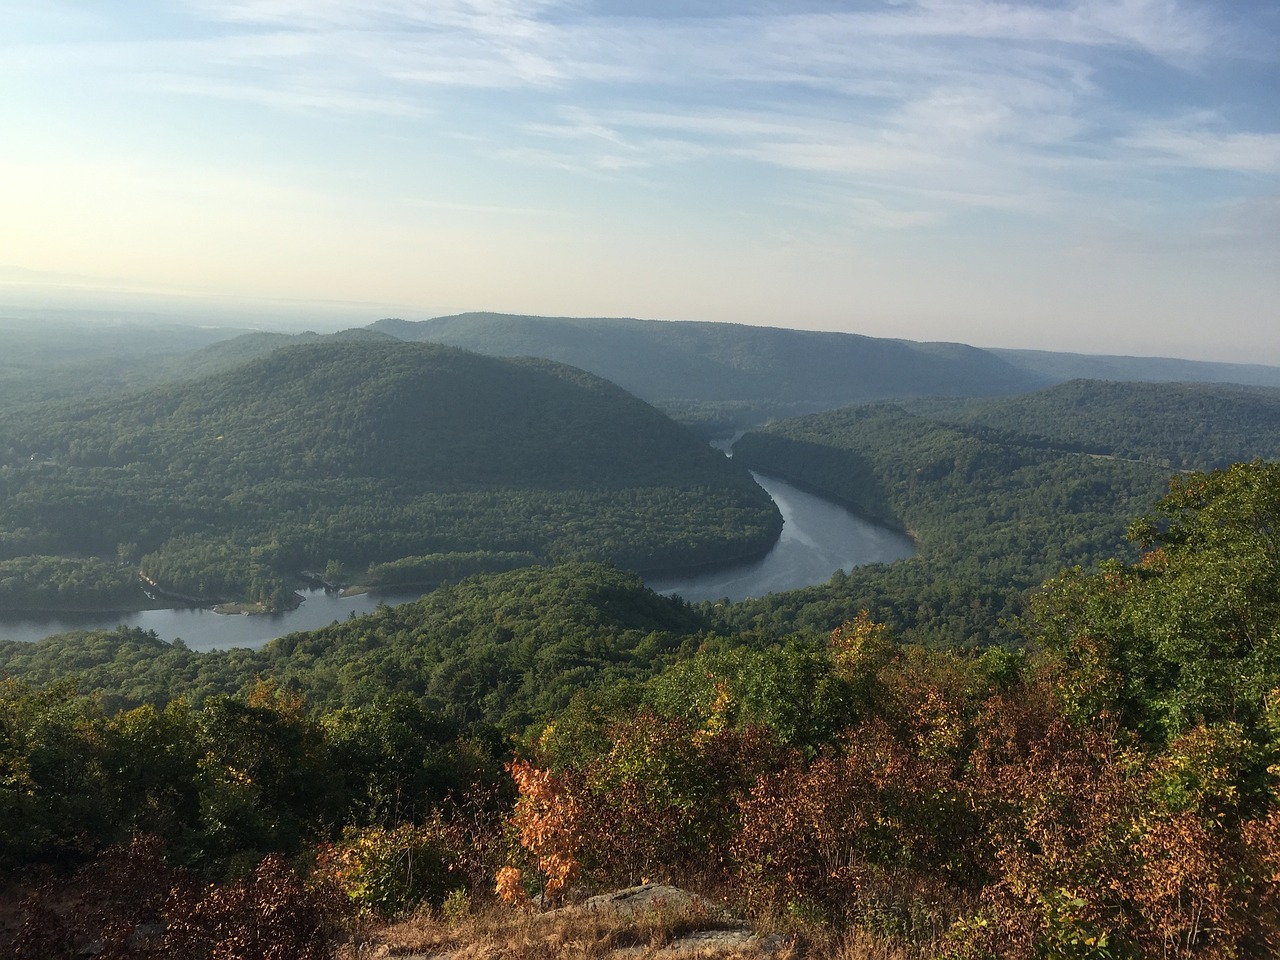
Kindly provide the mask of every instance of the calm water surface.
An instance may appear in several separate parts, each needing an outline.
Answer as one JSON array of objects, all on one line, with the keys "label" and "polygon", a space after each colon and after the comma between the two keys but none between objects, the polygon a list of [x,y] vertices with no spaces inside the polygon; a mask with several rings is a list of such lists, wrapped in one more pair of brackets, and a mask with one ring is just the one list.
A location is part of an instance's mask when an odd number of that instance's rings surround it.
[{"label": "calm water surface", "polygon": [[[785,520],[781,537],[771,552],[762,560],[716,572],[685,577],[649,580],[647,585],[659,593],[681,596],[692,602],[723,599],[738,600],[825,582],[838,569],[847,571],[858,565],[910,557],[914,548],[908,537],[864,521],[842,508],[778,480],[756,474],[756,479],[776,502]],[[419,598],[420,592],[342,597],[319,590],[304,591],[305,601],[294,610],[272,615],[220,615],[206,609],[149,610],[123,614],[0,615],[0,639],[31,641],[72,630],[111,629],[121,624],[152,631],[167,642],[180,638],[189,648],[202,650],[261,646],[271,639],[293,632],[316,629],[375,610],[379,603],[395,604]]]},{"label": "calm water surface", "polygon": [[152,630],[162,639],[169,641],[180,638],[191,649],[204,650],[241,647],[258,648],[273,638],[294,632],[317,629],[356,615],[372,612],[380,603],[395,604],[419,598],[422,592],[374,594],[345,597],[319,590],[298,591],[306,599],[297,609],[276,614],[252,615],[224,615],[202,608],[165,609],[112,614],[102,613],[32,615],[10,616],[0,613],[0,640],[34,641],[49,635],[76,630],[112,629],[119,625]]},{"label": "calm water surface", "polygon": [[692,602],[727,598],[736,601],[825,582],[838,570],[849,572],[854,566],[905,559],[915,553],[911,538],[857,517],[844,508],[776,479],[752,472],[756,480],[773,498],[785,520],[779,541],[761,561],[689,577],[649,580],[646,584],[656,592],[680,596]]}]

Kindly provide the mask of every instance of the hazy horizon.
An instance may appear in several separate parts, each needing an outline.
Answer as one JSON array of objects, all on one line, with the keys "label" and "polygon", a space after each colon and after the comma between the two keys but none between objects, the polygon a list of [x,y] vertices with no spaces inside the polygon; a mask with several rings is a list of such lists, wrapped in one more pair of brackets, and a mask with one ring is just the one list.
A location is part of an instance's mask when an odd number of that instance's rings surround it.
[{"label": "hazy horizon", "polygon": [[[242,332],[269,332],[289,334],[308,332],[326,334],[370,326],[381,319],[427,320],[458,315],[451,313],[417,316],[403,316],[394,310],[373,316],[360,311],[365,305],[330,304],[316,305],[282,303],[274,306],[245,304],[233,306],[211,302],[203,308],[188,304],[184,309],[167,312],[154,305],[155,309],[56,308],[48,307],[8,310],[0,300],[0,323],[26,323],[109,324],[154,327],[176,326]],[[1043,347],[937,339],[922,342],[909,337],[890,338],[918,342],[960,343],[986,350],[1027,350],[1088,356],[1204,362],[1250,367],[1280,368],[1280,364],[1256,360],[1227,360],[1171,354],[1058,350]],[[807,332],[840,333],[867,336],[856,331],[836,331],[777,324],[747,324]],[[581,317],[576,319],[652,320],[658,322],[734,322],[730,321],[689,321],[619,316],[615,317]],[[479,310],[465,310],[458,313],[494,313],[515,316],[550,316]]]},{"label": "hazy horizon", "polygon": [[235,315],[269,328],[361,326],[387,315],[416,320],[468,311],[732,322],[997,347],[1280,365],[1275,324],[1280,288],[1280,6],[1265,0],[847,0],[619,3],[614,0],[182,0],[132,0],[107,6],[83,0],[13,0],[0,46],[6,89],[6,152],[0,160],[0,314],[20,316],[43,310],[147,313],[188,323]]}]

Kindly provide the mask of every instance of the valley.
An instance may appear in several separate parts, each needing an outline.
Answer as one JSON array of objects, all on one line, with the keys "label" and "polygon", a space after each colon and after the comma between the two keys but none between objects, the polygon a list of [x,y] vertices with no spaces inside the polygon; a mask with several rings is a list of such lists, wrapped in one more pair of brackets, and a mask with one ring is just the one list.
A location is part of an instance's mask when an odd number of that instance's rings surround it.
[{"label": "valley", "polygon": [[[360,921],[509,901],[515,910],[653,876],[725,895],[756,919],[812,941],[836,931],[923,956],[998,955],[1013,936],[1052,956],[1057,942],[1105,939],[1140,957],[1196,910],[1219,917],[1187,956],[1245,949],[1280,936],[1274,711],[1280,463],[1280,390],[1256,384],[997,380],[972,349],[884,346],[904,379],[854,403],[837,387],[756,396],[728,371],[756,365],[778,344],[724,352],[735,330],[682,331],[722,352],[719,386],[656,403],[683,424],[604,379],[553,359],[504,359],[366,330],[333,337],[231,339],[169,358],[161,375],[27,393],[0,415],[0,864],[53,871],[45,896],[60,904],[105,869],[136,893],[157,877],[190,900],[130,897],[170,943],[211,901],[269,883],[340,940]],[[254,617],[162,610],[5,638],[22,609],[111,607],[135,590],[139,572],[168,591],[277,609]],[[408,591],[389,603],[316,591],[297,610],[283,611],[303,569],[328,581]],[[0,943],[81,942],[50,907],[41,930],[0,926]],[[156,617],[234,625],[243,641],[205,643],[155,626]],[[660,570],[715,570],[746,559],[748,579],[663,579]],[[704,440],[715,423],[740,433],[728,459]],[[874,531],[872,553],[850,552],[861,531]],[[957,378],[926,392],[942,362]],[[790,551],[798,541],[818,567],[805,568]],[[1069,886],[1073,913],[1053,906]],[[963,391],[971,374],[989,389]]]}]

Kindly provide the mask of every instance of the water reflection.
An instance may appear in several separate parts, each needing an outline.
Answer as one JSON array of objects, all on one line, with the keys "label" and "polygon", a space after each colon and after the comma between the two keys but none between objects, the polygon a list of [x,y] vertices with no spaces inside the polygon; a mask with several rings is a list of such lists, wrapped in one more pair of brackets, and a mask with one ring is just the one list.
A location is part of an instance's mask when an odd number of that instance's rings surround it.
[{"label": "water reflection", "polygon": [[49,635],[77,630],[112,629],[119,625],[151,630],[164,640],[182,639],[188,647],[198,650],[223,649],[238,647],[258,648],[273,638],[293,632],[317,629],[348,618],[373,611],[379,603],[395,604],[419,598],[420,592],[344,597],[321,590],[300,591],[306,599],[298,608],[276,614],[254,615],[220,615],[208,609],[195,608],[151,610],[116,614],[77,614],[25,615],[21,618],[0,617],[0,639],[34,641]]},{"label": "water reflection", "polygon": [[854,566],[903,559],[914,554],[914,545],[908,537],[861,519],[840,506],[803,491],[788,483],[752,472],[759,484],[771,495],[785,519],[781,537],[769,554],[759,561],[724,570],[688,577],[650,580],[647,585],[659,593],[680,596],[692,602],[725,598],[735,601],[824,582],[838,570],[850,571]]},{"label": "water reflection", "polygon": [[[908,537],[864,521],[843,508],[769,476],[754,475],[777,504],[784,518],[783,532],[773,550],[761,560],[725,570],[685,577],[653,579],[647,585],[659,593],[679,595],[692,602],[728,598],[735,601],[824,582],[838,569],[848,571],[857,565],[890,561],[911,556],[914,547]],[[180,638],[192,649],[258,648],[273,638],[293,632],[317,629],[374,610],[379,603],[395,604],[419,598],[420,592],[343,597],[320,590],[305,591],[306,600],[296,609],[272,615],[220,615],[206,609],[152,610],[121,614],[73,614],[0,616],[0,639],[34,641],[53,634],[77,630],[112,629],[119,625],[151,630],[167,642]]]}]

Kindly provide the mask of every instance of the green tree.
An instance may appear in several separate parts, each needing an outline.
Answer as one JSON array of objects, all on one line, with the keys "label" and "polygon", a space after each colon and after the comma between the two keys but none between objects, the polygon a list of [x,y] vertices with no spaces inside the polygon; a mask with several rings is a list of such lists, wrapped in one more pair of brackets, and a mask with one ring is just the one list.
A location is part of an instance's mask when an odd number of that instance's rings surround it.
[{"label": "green tree", "polygon": [[1032,635],[1058,657],[1065,676],[1064,692],[1077,715],[1109,711],[1152,741],[1166,742],[1199,724],[1238,722],[1253,740],[1270,740],[1265,721],[1268,707],[1280,693],[1280,464],[1255,461],[1216,471],[1175,477],[1154,511],[1131,525],[1130,536],[1144,552],[1137,564],[1107,563],[1094,575],[1075,569],[1050,582],[1034,602]]}]

